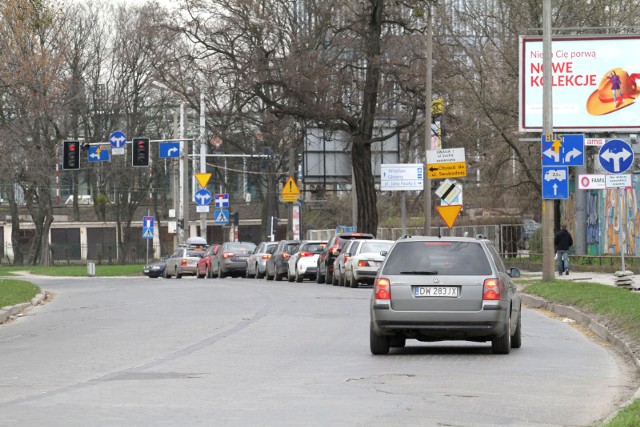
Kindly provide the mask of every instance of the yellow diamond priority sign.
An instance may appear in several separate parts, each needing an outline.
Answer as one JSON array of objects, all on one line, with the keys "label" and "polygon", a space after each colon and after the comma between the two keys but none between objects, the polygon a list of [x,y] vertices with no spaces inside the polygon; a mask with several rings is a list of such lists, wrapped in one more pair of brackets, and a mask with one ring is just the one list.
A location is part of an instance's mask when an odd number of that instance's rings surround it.
[{"label": "yellow diamond priority sign", "polygon": [[282,190],[281,194],[284,202],[296,202],[300,191],[298,187],[293,179],[293,177],[289,177],[287,181]]}]

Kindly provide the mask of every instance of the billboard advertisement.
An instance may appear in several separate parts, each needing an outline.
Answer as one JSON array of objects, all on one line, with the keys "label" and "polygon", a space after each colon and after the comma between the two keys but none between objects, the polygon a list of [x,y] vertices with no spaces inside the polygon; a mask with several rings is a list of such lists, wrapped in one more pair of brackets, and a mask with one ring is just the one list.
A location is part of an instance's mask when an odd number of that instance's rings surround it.
[{"label": "billboard advertisement", "polygon": [[[635,53],[640,51],[640,36],[594,36],[554,37],[552,41],[552,75],[553,129],[560,131],[636,131],[640,124],[640,103],[635,103],[640,95],[640,57]],[[540,36],[532,37],[524,36],[520,38],[520,72],[519,127],[522,132],[542,132],[543,122],[543,42]]]}]

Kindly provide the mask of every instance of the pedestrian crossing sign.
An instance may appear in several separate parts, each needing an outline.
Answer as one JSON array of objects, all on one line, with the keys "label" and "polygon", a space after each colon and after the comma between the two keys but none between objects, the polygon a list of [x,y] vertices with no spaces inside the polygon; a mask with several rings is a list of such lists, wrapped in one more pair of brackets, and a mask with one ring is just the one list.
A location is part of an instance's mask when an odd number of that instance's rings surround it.
[{"label": "pedestrian crossing sign", "polygon": [[217,225],[224,225],[228,223],[229,221],[229,215],[228,210],[224,209],[219,209],[221,210],[215,210],[214,213],[214,223]]}]

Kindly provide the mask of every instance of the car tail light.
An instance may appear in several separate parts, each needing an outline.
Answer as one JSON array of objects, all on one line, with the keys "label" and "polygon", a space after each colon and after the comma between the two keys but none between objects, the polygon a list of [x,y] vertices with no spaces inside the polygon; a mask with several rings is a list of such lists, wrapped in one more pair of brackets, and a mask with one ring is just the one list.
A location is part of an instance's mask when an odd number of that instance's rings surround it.
[{"label": "car tail light", "polygon": [[299,258],[300,257],[304,257],[313,256],[313,254],[308,252],[300,252]]},{"label": "car tail light", "polygon": [[232,252],[224,252],[222,255],[223,258],[230,258],[234,256],[235,254]]},{"label": "car tail light", "polygon": [[283,259],[287,259],[290,258],[291,255],[289,253],[283,252],[282,255]]},{"label": "car tail light", "polygon": [[362,260],[358,261],[358,267],[369,267],[370,265],[368,261],[367,261]]},{"label": "car tail light", "polygon": [[375,280],[374,290],[375,300],[390,300],[390,281],[385,278],[379,278]]},{"label": "car tail light", "polygon": [[502,283],[497,279],[494,278],[490,279],[485,279],[483,286],[483,300],[500,300],[502,293]]},{"label": "car tail light", "polygon": [[186,259],[182,259],[181,262],[181,266],[187,266],[187,261]]},{"label": "car tail light", "polygon": [[271,254],[263,254],[261,258],[267,260],[267,259],[271,258]]}]

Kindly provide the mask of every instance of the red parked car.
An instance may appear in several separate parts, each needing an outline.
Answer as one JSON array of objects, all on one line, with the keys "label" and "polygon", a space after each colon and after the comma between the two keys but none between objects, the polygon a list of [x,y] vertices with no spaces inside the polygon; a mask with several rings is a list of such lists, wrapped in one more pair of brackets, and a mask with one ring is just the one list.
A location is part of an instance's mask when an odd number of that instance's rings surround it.
[{"label": "red parked car", "polygon": [[209,246],[205,252],[202,257],[198,262],[197,267],[197,278],[212,278],[211,259],[217,252],[221,245],[219,244],[214,244]]}]

